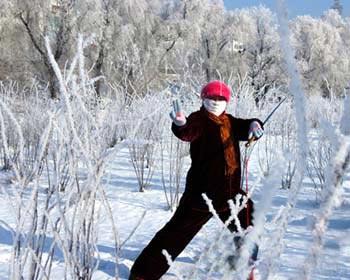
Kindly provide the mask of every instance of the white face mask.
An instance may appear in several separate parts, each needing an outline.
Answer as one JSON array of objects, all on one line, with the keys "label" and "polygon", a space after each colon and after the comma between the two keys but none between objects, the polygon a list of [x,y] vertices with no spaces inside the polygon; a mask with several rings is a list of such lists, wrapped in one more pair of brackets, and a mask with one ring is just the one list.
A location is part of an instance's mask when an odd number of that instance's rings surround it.
[{"label": "white face mask", "polygon": [[225,110],[227,105],[227,102],[224,100],[215,100],[204,98],[203,101],[203,105],[207,111],[217,116],[221,115]]}]

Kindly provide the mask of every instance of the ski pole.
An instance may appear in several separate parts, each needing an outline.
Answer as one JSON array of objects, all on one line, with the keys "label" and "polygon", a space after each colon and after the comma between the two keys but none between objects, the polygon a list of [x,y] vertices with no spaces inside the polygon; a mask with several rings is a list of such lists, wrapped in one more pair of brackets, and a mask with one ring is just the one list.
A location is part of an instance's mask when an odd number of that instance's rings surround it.
[{"label": "ski pole", "polygon": [[[286,96],[285,98],[280,101],[276,106],[269,114],[266,118],[263,123],[263,127],[271,117],[280,106],[287,98]],[[248,148],[251,144],[253,142],[256,140],[254,136],[253,137],[249,139],[247,143],[246,142],[245,147],[247,147]]]}]

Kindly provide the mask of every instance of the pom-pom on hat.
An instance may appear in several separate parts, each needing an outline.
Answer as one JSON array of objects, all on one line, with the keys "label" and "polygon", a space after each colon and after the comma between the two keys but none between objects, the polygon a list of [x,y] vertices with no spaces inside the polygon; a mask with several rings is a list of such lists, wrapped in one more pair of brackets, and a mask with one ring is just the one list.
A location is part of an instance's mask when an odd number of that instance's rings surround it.
[{"label": "pom-pom on hat", "polygon": [[231,94],[231,91],[229,87],[224,83],[220,81],[216,80],[210,82],[203,87],[201,91],[201,98],[203,99],[205,98],[222,97],[227,101],[225,102],[229,102]]}]

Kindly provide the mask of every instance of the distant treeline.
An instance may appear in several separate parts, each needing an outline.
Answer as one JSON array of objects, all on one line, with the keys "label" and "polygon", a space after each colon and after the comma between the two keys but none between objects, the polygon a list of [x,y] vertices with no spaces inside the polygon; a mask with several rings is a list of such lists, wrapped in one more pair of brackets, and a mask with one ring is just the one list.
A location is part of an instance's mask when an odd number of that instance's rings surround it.
[{"label": "distant treeline", "polygon": [[[147,92],[161,89],[170,84],[184,84],[198,81],[198,86],[206,81],[219,78],[226,81],[234,88],[240,86],[240,82],[248,78],[257,93],[263,93],[272,87],[285,87],[288,82],[285,63],[280,46],[280,40],[276,15],[263,6],[227,11],[220,1],[186,0],[173,1],[149,0],[58,0],[54,1],[25,0],[21,1],[6,1],[0,4],[0,80],[15,80],[24,86],[31,84],[34,79],[47,89],[52,98],[59,97],[57,82],[48,58],[44,38],[49,37],[54,56],[63,69],[75,51],[78,34],[92,38],[84,50],[85,61],[88,65],[91,77],[103,76],[103,79],[97,79],[94,85],[97,96],[102,95],[111,87],[119,87],[131,93],[143,94]],[[301,16],[290,21],[291,36],[297,62],[306,92],[312,95],[343,95],[350,75],[350,20],[340,16],[336,10],[329,10],[320,18]]]}]

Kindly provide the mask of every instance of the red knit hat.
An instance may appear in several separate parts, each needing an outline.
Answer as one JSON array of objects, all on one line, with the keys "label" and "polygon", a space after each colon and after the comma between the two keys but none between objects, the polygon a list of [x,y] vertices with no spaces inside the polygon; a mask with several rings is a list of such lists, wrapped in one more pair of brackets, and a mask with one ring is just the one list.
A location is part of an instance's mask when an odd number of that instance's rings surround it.
[{"label": "red knit hat", "polygon": [[229,87],[224,83],[220,81],[216,80],[210,82],[203,87],[201,91],[201,99],[215,97],[219,97],[221,96],[225,98],[226,102],[229,102],[231,94],[231,91]]}]

